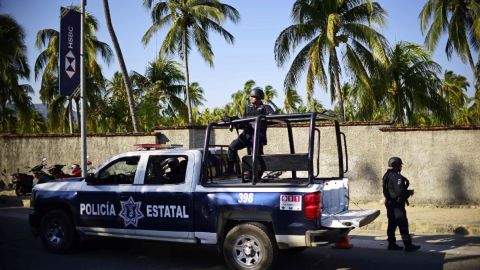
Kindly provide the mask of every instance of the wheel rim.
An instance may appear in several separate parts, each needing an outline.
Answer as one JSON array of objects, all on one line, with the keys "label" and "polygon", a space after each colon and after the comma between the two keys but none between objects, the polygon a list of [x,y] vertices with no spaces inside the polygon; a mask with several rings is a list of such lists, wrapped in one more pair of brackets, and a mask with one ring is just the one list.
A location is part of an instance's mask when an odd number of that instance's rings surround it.
[{"label": "wheel rim", "polygon": [[63,227],[61,226],[57,220],[52,220],[48,225],[46,233],[46,238],[49,243],[53,246],[57,246],[60,245],[65,235]]},{"label": "wheel rim", "polygon": [[235,242],[232,252],[233,252],[233,256],[236,262],[243,267],[250,268],[257,266],[262,259],[263,255],[263,249],[258,239],[253,236],[249,235],[240,235]]}]

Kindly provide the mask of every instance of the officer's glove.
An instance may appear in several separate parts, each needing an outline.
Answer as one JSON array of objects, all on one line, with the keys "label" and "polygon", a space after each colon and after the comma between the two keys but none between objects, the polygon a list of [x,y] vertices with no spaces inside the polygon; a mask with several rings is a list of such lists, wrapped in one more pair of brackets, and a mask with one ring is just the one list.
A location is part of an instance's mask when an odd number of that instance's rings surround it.
[{"label": "officer's glove", "polygon": [[226,123],[230,122],[231,120],[229,116],[222,116],[222,121]]},{"label": "officer's glove", "polygon": [[229,129],[231,133],[232,130],[233,132],[234,125],[231,123],[233,120],[240,119],[236,116],[223,116],[222,119],[225,123],[230,123]]},{"label": "officer's glove", "polygon": [[236,116],[223,116],[222,119],[225,123],[232,122],[234,120],[240,119]]}]

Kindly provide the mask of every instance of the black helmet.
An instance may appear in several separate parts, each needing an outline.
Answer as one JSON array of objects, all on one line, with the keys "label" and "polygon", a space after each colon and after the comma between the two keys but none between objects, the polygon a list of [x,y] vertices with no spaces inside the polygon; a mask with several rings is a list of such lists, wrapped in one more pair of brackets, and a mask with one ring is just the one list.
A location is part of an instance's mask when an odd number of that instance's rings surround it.
[{"label": "black helmet", "polygon": [[265,99],[264,98],[264,94],[263,90],[259,87],[256,87],[252,89],[250,93],[250,96],[254,96],[261,100]]},{"label": "black helmet", "polygon": [[388,166],[394,168],[392,167],[397,167],[401,165],[402,164],[404,163],[402,162],[401,158],[397,157],[391,157],[388,162]]},{"label": "black helmet", "polygon": [[173,170],[178,167],[179,163],[178,159],[176,158],[168,158],[163,161],[161,166],[165,172],[167,169]]}]

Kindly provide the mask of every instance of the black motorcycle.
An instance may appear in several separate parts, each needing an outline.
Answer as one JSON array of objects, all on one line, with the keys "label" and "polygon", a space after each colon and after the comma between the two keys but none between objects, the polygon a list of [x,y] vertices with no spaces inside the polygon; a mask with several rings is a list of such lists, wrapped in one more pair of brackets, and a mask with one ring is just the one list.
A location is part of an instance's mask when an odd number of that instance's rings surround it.
[{"label": "black motorcycle", "polygon": [[30,193],[31,193],[33,186],[33,181],[34,177],[31,175],[24,173],[20,173],[18,168],[17,172],[11,175],[13,187],[17,196],[24,196]]}]

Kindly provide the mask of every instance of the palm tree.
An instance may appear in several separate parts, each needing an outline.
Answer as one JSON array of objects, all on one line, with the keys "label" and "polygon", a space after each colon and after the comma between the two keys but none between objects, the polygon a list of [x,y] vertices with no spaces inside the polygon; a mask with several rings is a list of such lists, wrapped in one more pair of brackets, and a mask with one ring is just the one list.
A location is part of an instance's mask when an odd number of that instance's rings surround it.
[{"label": "palm tree", "polygon": [[473,121],[472,119],[472,124],[480,124],[480,90],[478,87],[475,92],[475,94],[472,99],[473,103],[470,108],[472,115]]},{"label": "palm tree", "polygon": [[[105,94],[104,101],[107,107],[107,110],[103,110],[108,124],[108,130],[111,131],[123,132],[131,130],[132,122],[131,114],[127,113],[129,108],[128,95],[128,91],[125,85],[125,81],[122,73],[117,72],[113,75],[112,79],[107,81]],[[132,97],[133,99],[133,92]]]},{"label": "palm tree", "polygon": [[[380,69],[375,76],[375,83],[376,87],[383,90],[378,98],[379,104],[371,106],[384,106],[386,107],[394,122],[404,125],[407,123],[411,124],[415,124],[416,115],[422,111],[427,110],[440,119],[441,122],[448,122],[450,118],[446,111],[446,104],[442,97],[437,92],[440,87],[440,80],[437,75],[440,71],[441,67],[431,59],[430,53],[425,51],[421,45],[407,42],[400,42],[388,51],[388,62],[384,69]],[[364,106],[370,106],[367,104],[361,104]]]},{"label": "palm tree", "polygon": [[445,71],[444,78],[441,83],[440,94],[448,104],[447,113],[452,116],[453,119],[457,118],[456,116],[466,103],[468,98],[466,92],[469,85],[467,81],[466,77],[456,74],[452,71]]},{"label": "palm tree", "polygon": [[384,60],[384,50],[387,46],[386,39],[371,26],[374,24],[383,26],[386,13],[378,3],[367,0],[346,0],[342,1],[332,0],[297,0],[293,5],[291,15],[294,24],[283,30],[277,38],[275,45],[275,58],[279,66],[283,66],[287,61],[289,56],[297,46],[306,42],[305,46],[300,50],[293,61],[284,81],[285,88],[294,87],[303,72],[307,71],[306,83],[307,91],[307,102],[311,108],[314,84],[316,81],[322,87],[327,87],[327,71],[330,79],[330,92],[332,100],[337,99],[341,121],[345,121],[344,108],[344,100],[341,90],[340,77],[342,70],[337,49],[341,49],[346,60],[345,69],[358,77],[360,82],[366,82],[368,77],[367,67],[372,64],[372,59]]},{"label": "palm tree", "polygon": [[109,7],[108,0],[103,0],[103,4],[106,21],[108,30],[111,37],[120,67],[124,83],[127,87],[126,88],[127,93],[128,101],[134,132],[138,132],[138,123],[134,101],[133,96],[133,91],[123,56],[121,49],[112,24]]},{"label": "palm tree", "polygon": [[292,113],[297,112],[298,108],[303,105],[303,102],[300,96],[294,88],[288,87],[285,92],[284,107],[284,112],[288,114],[288,113]]},{"label": "palm tree", "polygon": [[[58,87],[51,87],[59,84],[58,83],[59,31],[52,29],[44,29],[37,32],[36,45],[38,49],[42,50],[36,60],[34,70],[36,80],[42,73],[40,94],[40,98],[43,103],[49,105],[55,104],[55,110],[49,109],[49,121],[51,127],[60,127],[60,129],[64,129],[61,125],[65,124],[63,120],[54,115],[62,114],[65,102],[70,101],[58,94]],[[85,60],[86,78],[87,98],[89,108],[95,107],[96,96],[100,95],[99,90],[104,88],[104,78],[100,66],[97,61],[96,55],[99,54],[108,65],[113,54],[108,44],[97,40],[96,35],[98,27],[98,22],[95,17],[87,13],[85,20]],[[79,95],[74,94],[77,104],[78,104]],[[79,7],[70,7],[74,9],[79,10]],[[53,122],[52,118],[58,120]],[[93,117],[93,115],[88,115],[88,117]]]},{"label": "palm tree", "polygon": [[[206,100],[204,97],[204,89],[200,86],[198,82],[194,82],[190,85],[189,90],[190,88],[190,99],[192,104],[196,107],[204,105],[204,103]],[[186,96],[186,92],[184,102],[187,103]]]},{"label": "palm tree", "polygon": [[428,0],[425,4],[419,15],[422,33],[426,34],[424,43],[429,50],[435,50],[441,35],[446,32],[448,36],[445,51],[449,60],[454,50],[459,56],[463,62],[468,61],[474,75],[475,81],[478,81],[478,71],[475,65],[472,55],[472,48],[476,50],[480,45],[480,17],[478,16],[480,9],[478,1],[462,0]]},{"label": "palm tree", "polygon": [[273,102],[273,98],[278,97],[277,90],[270,85],[268,85],[264,87],[264,95],[265,93],[264,101],[267,105],[268,104],[272,105],[275,110],[276,111],[280,110],[279,109],[277,105]]},{"label": "palm tree", "polygon": [[9,15],[0,15],[0,51],[0,130],[14,129],[20,123],[20,128],[25,127],[27,121],[32,117],[34,111],[29,94],[34,92],[30,85],[19,83],[19,79],[29,80],[30,71],[26,55],[25,36],[23,28]]},{"label": "palm tree", "polygon": [[155,33],[168,24],[172,24],[162,44],[160,51],[164,54],[172,54],[177,53],[184,62],[186,96],[188,111],[188,121],[189,125],[193,124],[191,103],[189,85],[190,87],[189,74],[188,56],[191,49],[191,43],[195,44],[204,60],[213,66],[213,53],[207,31],[212,30],[222,35],[228,43],[234,43],[234,37],[220,25],[228,19],[235,23],[239,21],[240,16],[237,10],[233,7],[215,0],[193,1],[195,0],[173,0],[161,1],[157,3],[152,7],[153,0],[144,0],[144,5],[152,9],[151,15],[153,24],[144,35],[142,39],[142,43],[147,44]]},{"label": "palm tree", "polygon": [[[145,75],[134,72],[132,78],[135,86],[143,91],[138,112],[139,118],[150,130],[155,124],[168,125],[170,120],[179,123],[186,122],[188,119],[186,106],[182,98],[184,92],[184,88],[183,84],[184,80],[179,64],[171,60],[160,57],[149,63]],[[156,119],[159,121],[151,121]]]},{"label": "palm tree", "polygon": [[358,100],[356,96],[357,92],[358,92],[358,88],[354,88],[350,83],[344,83],[342,87],[342,92],[344,96],[345,116],[347,121],[351,121],[356,120],[356,112],[358,111],[357,106],[358,108]]}]

